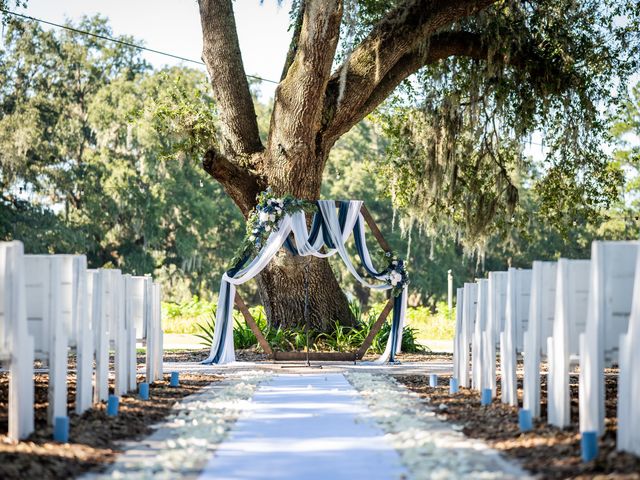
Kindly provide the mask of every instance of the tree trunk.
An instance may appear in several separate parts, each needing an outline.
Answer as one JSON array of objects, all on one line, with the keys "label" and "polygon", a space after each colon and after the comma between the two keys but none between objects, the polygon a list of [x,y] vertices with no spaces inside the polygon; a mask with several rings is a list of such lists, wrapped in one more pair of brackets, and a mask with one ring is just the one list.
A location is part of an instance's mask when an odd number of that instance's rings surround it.
[{"label": "tree trunk", "polygon": [[330,331],[336,321],[342,324],[352,324],[353,321],[346,298],[341,289],[327,260],[313,257],[294,257],[288,252],[281,251],[258,277],[259,293],[271,326],[293,327],[305,325],[304,309],[305,303],[305,279],[308,283],[308,314],[310,328],[319,331]]},{"label": "tree trunk", "polygon": [[[471,15],[496,0],[414,0],[403,2],[392,8],[332,74],[332,67],[339,38],[343,12],[343,0],[305,0],[298,3],[293,36],[281,80],[276,90],[267,143],[263,144],[259,135],[255,112],[241,56],[233,12],[233,0],[198,0],[203,34],[203,58],[208,70],[221,126],[220,141],[206,153],[203,163],[205,170],[221,184],[247,218],[255,206],[255,195],[270,186],[278,196],[290,194],[302,199],[315,200],[319,198],[322,175],[330,149],[341,135],[363,118],[405,78],[424,64],[455,54],[473,56],[467,41],[458,41],[457,48],[437,48],[425,49],[430,38],[459,19]],[[348,324],[352,321],[347,301],[326,260],[298,258],[281,251],[259,277],[260,294],[272,325],[295,326],[304,322],[305,284],[304,264],[309,261],[309,315],[314,328],[325,330],[335,321]],[[450,37],[439,42],[446,46],[454,43]]]},{"label": "tree trunk", "polygon": [[[311,328],[325,332],[330,331],[336,322],[345,325],[354,324],[348,301],[327,260],[314,257],[304,257],[294,256],[283,248],[257,278],[260,297],[270,324],[276,327],[289,327],[304,326],[305,286],[305,276],[308,283],[308,314]],[[233,174],[225,176],[219,172],[215,175],[247,218],[255,206],[255,194],[270,186],[278,197],[288,194],[308,200],[319,200],[322,171],[328,156],[324,151],[313,152],[298,150],[295,163],[280,158],[274,159],[270,151],[260,152],[260,159],[255,162],[263,166],[257,173],[254,187],[247,176]],[[221,166],[225,160],[210,158],[205,167],[209,171]],[[306,162],[302,157],[304,155],[308,156]]]}]

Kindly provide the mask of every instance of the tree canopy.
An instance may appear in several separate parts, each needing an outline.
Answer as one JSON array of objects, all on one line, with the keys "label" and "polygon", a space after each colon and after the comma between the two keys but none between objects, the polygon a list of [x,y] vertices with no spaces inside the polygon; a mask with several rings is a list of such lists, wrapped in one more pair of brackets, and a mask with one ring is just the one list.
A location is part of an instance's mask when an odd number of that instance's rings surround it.
[{"label": "tree canopy", "polygon": [[[638,87],[627,97],[626,78],[638,68],[637,13],[632,2],[497,2],[485,8],[476,2],[464,2],[466,14],[423,38],[412,38],[429,16],[417,14],[439,6],[439,2],[346,2],[339,21],[340,39],[330,63],[319,126],[333,148],[311,170],[318,170],[324,198],[362,198],[382,225],[394,248],[417,267],[412,272],[413,302],[428,302],[445,294],[447,269],[453,269],[457,284],[482,274],[483,270],[527,265],[531,260],[586,256],[592,238],[628,238],[638,235],[638,150],[628,140],[638,133]],[[233,203],[243,185],[213,182],[210,175],[261,176],[250,155],[228,156],[248,144],[232,140],[238,134],[228,122],[224,106],[202,72],[180,66],[153,71],[136,49],[66,31],[43,30],[34,22],[8,21],[0,61],[0,239],[23,239],[29,252],[86,252],[92,267],[111,266],[133,273],[156,273],[176,300],[194,293],[210,297],[244,230],[242,216]],[[251,107],[256,115],[256,142],[266,145],[274,139],[273,122],[287,87],[284,83],[274,101],[264,104],[251,94]],[[293,68],[302,13],[312,15],[306,2],[296,2],[292,11],[293,41],[285,74]],[[527,158],[522,147],[533,133],[543,134],[546,157]],[[113,37],[106,18],[84,18],[78,27]],[[365,293],[335,264],[341,284],[365,300]],[[411,37],[411,47],[387,60],[399,38]],[[620,144],[613,156],[602,147],[606,142]],[[290,139],[280,145],[287,156]]]},{"label": "tree canopy", "polygon": [[[152,71],[137,50],[68,31],[44,31],[34,22],[12,22],[7,26],[0,63],[0,182],[1,190],[0,229],[3,238],[23,239],[28,253],[86,253],[92,267],[112,266],[131,273],[156,273],[177,297],[216,289],[216,273],[225,267],[224,257],[233,254],[233,245],[214,240],[241,230],[240,217],[220,188],[199,166],[199,159],[190,154],[194,137],[188,124],[166,120],[167,108],[189,114],[197,103],[199,111],[213,112],[204,73],[183,67]],[[83,20],[77,27],[111,37],[112,32],[105,18],[96,17]]]},{"label": "tree canopy", "polygon": [[[489,7],[453,23],[447,29],[427,38],[393,68],[402,70],[401,75],[388,79],[399,87],[384,92],[392,95],[374,114],[390,143],[380,167],[396,205],[406,208],[414,219],[432,233],[448,233],[461,239],[468,246],[484,245],[490,233],[506,228],[527,209],[518,208],[519,193],[528,181],[538,194],[540,212],[558,227],[573,225],[575,219],[596,215],[616,200],[623,180],[622,170],[602,148],[609,140],[610,116],[625,100],[627,77],[638,69],[639,12],[637,2],[565,1],[513,1],[491,2]],[[356,42],[380,22],[390,21],[393,2],[358,2],[355,8],[361,20],[356,22]],[[533,133],[544,138],[545,156],[535,161],[525,157],[522,150]],[[435,63],[428,59],[446,45],[448,49]],[[412,71],[418,72],[410,81],[399,78]],[[533,178],[527,174],[531,168],[539,172]]]}]

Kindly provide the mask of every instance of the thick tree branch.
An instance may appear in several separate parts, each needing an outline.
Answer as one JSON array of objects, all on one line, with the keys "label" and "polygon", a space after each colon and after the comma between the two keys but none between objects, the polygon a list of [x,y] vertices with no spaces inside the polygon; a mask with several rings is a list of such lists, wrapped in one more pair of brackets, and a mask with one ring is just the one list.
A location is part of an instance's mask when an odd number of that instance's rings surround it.
[{"label": "thick tree branch", "polygon": [[298,10],[295,21],[293,33],[289,48],[281,76],[280,81],[284,80],[298,50],[299,41],[301,32],[305,9],[305,0],[302,0],[298,6]]},{"label": "thick tree branch", "polygon": [[473,14],[497,1],[495,0],[409,0],[393,10],[375,26],[371,32],[353,52],[348,61],[346,79],[340,86],[342,66],[332,75],[326,92],[323,116],[323,129],[329,142],[347,130],[346,126],[355,124],[354,114],[362,110],[362,106],[368,101],[372,93],[400,59],[437,32],[466,17]]},{"label": "thick tree branch", "polygon": [[224,155],[213,149],[206,152],[202,163],[204,170],[208,173],[222,185],[227,194],[231,197],[241,210],[244,216],[247,218],[251,210],[255,205],[255,200],[258,193],[266,187],[265,183],[262,178],[248,170],[242,168],[231,162]]},{"label": "thick tree branch", "polygon": [[284,78],[276,91],[272,116],[268,148],[271,152],[273,163],[269,168],[276,168],[286,160],[290,167],[298,159],[308,158],[309,149],[314,149],[316,135],[319,129],[323,103],[323,95],[329,78],[336,47],[338,42],[340,25],[343,11],[341,0],[305,0],[301,27],[294,56]]},{"label": "thick tree branch", "polygon": [[495,64],[509,65],[522,71],[526,71],[528,75],[539,79],[544,78],[548,89],[553,88],[557,91],[562,91],[575,86],[576,79],[564,71],[562,65],[550,62],[548,58],[542,54],[536,46],[519,41],[514,43],[508,54],[494,52],[493,57],[489,59],[491,53],[488,45],[479,34],[461,31],[459,32],[447,32],[436,34],[421,45],[403,56],[398,61],[377,84],[366,101],[356,110],[352,114],[352,123],[346,123],[342,125],[342,130],[338,130],[332,133],[338,136],[346,132],[354,125],[365,117],[387,98],[401,82],[424,66],[452,56],[472,58],[485,61],[490,60]]},{"label": "thick tree branch", "polygon": [[223,145],[225,153],[232,155],[247,156],[263,149],[259,136],[256,115],[243,64],[238,40],[232,4],[232,0],[198,0],[203,36],[203,50],[202,57],[207,67],[213,89],[214,96],[221,120],[221,129],[224,141]]},{"label": "thick tree branch", "polygon": [[425,65],[453,56],[464,56],[479,59],[486,59],[489,53],[487,46],[483,44],[481,37],[477,34],[466,32],[445,32],[433,36],[426,45],[417,48],[401,57],[398,61],[387,73],[377,85],[368,98],[357,111],[354,111],[352,117],[356,123],[350,124],[343,124],[343,130],[336,133],[340,135],[348,130],[372,111],[389,96],[402,81]]}]

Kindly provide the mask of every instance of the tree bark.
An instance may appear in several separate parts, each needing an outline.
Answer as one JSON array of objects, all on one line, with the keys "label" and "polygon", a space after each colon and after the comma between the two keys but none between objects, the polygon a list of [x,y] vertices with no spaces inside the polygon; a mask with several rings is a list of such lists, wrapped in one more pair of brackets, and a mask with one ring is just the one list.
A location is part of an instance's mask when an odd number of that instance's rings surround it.
[{"label": "tree bark", "polygon": [[[330,331],[336,321],[344,325],[352,324],[352,318],[347,300],[327,260],[314,257],[294,257],[287,252],[281,251],[270,264],[258,277],[259,293],[271,325],[286,327],[305,326],[304,308],[306,295],[308,299],[308,314],[310,328],[319,331]],[[305,292],[305,281],[308,281],[308,288]]]},{"label": "tree bark", "polygon": [[203,35],[203,49],[202,58],[207,67],[216,101],[218,105],[222,128],[223,150],[227,155],[246,156],[259,151],[263,148],[259,135],[255,111],[241,55],[231,0],[199,0],[199,5]]}]

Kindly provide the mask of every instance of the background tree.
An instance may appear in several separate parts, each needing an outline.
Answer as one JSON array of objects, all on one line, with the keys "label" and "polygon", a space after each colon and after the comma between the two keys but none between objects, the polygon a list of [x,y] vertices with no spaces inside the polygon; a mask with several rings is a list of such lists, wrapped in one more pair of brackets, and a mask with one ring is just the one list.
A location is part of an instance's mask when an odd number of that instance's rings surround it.
[{"label": "background tree", "polygon": [[[515,175],[523,162],[520,145],[535,129],[544,131],[551,146],[539,188],[549,218],[562,218],[577,199],[598,209],[616,195],[622,178],[620,172],[608,166],[599,146],[606,131],[600,111],[615,100],[613,84],[637,67],[638,13],[635,1],[530,1],[456,0],[358,1],[354,2],[307,0],[294,3],[292,42],[276,92],[267,140],[261,139],[240,52],[231,0],[199,0],[203,39],[203,59],[207,65],[220,122],[219,139],[204,155],[203,168],[218,181],[246,217],[254,206],[256,194],[270,185],[276,193],[314,200],[320,197],[323,171],[335,142],[376,108],[408,77],[417,72],[416,82],[388,108],[397,121],[388,132],[396,132],[399,142],[389,167],[391,184],[403,205],[413,208],[413,217],[434,235],[440,227],[465,239],[468,245],[481,244],[488,226],[505,224],[519,199]],[[303,272],[298,259],[283,253],[259,276],[260,294],[270,320],[277,324],[296,323],[303,317]],[[311,318],[320,327],[330,319],[349,319],[346,302],[326,260],[311,261]]]},{"label": "background tree", "polygon": [[640,231],[640,129],[640,83],[636,83],[631,89],[630,94],[615,122],[612,129],[612,133],[616,140],[617,148],[614,153],[616,160],[622,164],[626,171],[628,180],[620,209],[623,213],[617,217],[624,217],[624,220],[613,221],[618,225],[618,230],[623,229],[625,235],[637,237]]},{"label": "background tree", "polygon": [[[215,135],[214,111],[204,73],[181,67],[154,72],[142,59],[138,50],[66,30],[44,31],[34,22],[12,21],[7,25],[0,60],[0,239],[22,239],[28,253],[86,253],[91,267],[114,267],[133,274],[152,273],[164,283],[167,299],[178,300],[217,290],[217,274],[223,271],[234,250],[234,235],[242,231],[242,217],[219,186],[202,170],[192,152],[199,137]],[[81,21],[78,28],[106,36],[113,36],[106,19],[97,17]],[[229,244],[217,245],[220,236],[230,239]]]}]

